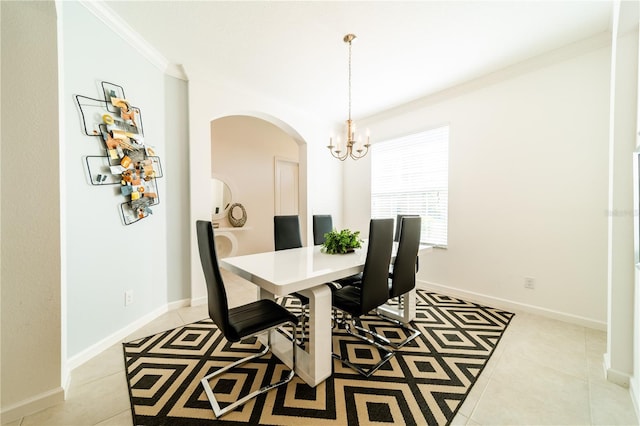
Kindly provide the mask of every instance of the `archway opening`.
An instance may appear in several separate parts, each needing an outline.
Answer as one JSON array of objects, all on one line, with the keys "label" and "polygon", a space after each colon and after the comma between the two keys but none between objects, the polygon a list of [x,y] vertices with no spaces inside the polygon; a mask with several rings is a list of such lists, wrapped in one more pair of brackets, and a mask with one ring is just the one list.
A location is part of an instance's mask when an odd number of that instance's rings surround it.
[{"label": "archway opening", "polygon": [[239,255],[273,250],[273,216],[277,214],[296,214],[300,216],[303,241],[306,241],[307,191],[306,178],[307,162],[306,155],[307,151],[305,141],[289,126],[277,119],[260,114],[242,114],[219,117],[211,121],[211,177],[227,184],[231,190],[231,201],[227,204],[240,203],[246,210],[247,219],[243,229],[234,230],[227,217],[219,217],[215,220],[220,228],[228,232],[234,232],[237,242],[234,253]]}]

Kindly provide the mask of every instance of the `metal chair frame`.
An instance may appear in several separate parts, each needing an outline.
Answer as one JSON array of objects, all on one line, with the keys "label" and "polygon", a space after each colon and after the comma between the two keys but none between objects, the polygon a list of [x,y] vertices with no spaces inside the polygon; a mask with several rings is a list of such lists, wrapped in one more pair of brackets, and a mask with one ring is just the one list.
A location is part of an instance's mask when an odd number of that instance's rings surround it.
[{"label": "metal chair frame", "polygon": [[[296,343],[295,338],[291,338],[292,344],[292,356],[293,364],[289,373],[284,379],[272,384],[267,385],[245,396],[239,400],[222,408],[220,406],[214,394],[210,384],[210,380],[221,375],[234,368],[255,359],[263,356],[269,352],[271,347],[271,335],[268,331],[267,344],[261,352],[236,361],[214,372],[209,374],[201,379],[201,383],[216,417],[219,418],[232,411],[254,398],[275,388],[285,384],[291,381],[295,374],[295,363]],[[294,331],[297,325],[292,322],[286,322],[285,324],[292,324]],[[269,329],[272,330],[280,326]],[[246,336],[250,338],[255,336]]]},{"label": "metal chair frame", "polygon": [[380,361],[370,368],[369,369],[365,369],[353,363],[347,357],[342,357],[336,353],[332,353],[332,357],[353,369],[365,377],[370,377],[391,358],[395,355],[395,352],[388,349],[376,341],[351,330],[351,327],[364,332],[375,337],[379,337],[377,334],[356,325],[353,317],[347,313],[345,313],[347,318],[343,320],[339,320],[335,319],[336,324],[342,324],[347,334],[369,343],[381,351],[383,355]]},{"label": "metal chair frame", "polygon": [[[378,338],[386,344],[392,347],[397,350],[401,348],[422,334],[420,331],[411,327],[407,324],[399,320],[384,315],[376,311],[376,315],[380,318],[384,320],[392,323],[398,326],[408,332],[409,336],[401,342],[395,342],[391,341],[385,337],[378,334],[379,333],[374,333],[377,338]],[[355,326],[359,330],[363,330],[363,327]]]}]

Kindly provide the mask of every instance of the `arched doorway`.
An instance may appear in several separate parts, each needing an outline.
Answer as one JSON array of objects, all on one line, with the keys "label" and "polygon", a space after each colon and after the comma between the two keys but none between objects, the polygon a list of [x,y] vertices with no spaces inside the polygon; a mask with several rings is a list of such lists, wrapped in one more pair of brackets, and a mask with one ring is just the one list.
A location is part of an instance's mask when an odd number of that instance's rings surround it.
[{"label": "arched doorway", "polygon": [[[211,121],[211,175],[228,183],[232,193],[232,203],[241,203],[246,210],[247,220],[244,229],[232,230],[226,217],[219,219],[219,226],[233,233],[237,246],[233,253],[238,255],[273,250],[273,216],[278,213],[278,203],[282,195],[288,197],[289,203],[295,198],[297,205],[297,213],[300,217],[303,239],[306,239],[306,144],[298,134],[287,125],[272,117],[245,114],[220,117]],[[297,166],[297,180],[294,185],[282,187],[280,176],[282,164]],[[291,170],[287,171],[289,177],[294,175]],[[285,193],[294,190],[298,193]]]}]

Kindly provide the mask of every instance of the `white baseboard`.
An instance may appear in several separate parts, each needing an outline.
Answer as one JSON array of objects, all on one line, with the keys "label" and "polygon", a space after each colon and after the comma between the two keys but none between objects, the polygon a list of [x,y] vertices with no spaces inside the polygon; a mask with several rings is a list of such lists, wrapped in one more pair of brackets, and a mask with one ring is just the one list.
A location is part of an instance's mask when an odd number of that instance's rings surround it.
[{"label": "white baseboard", "polygon": [[67,360],[67,370],[70,373],[74,369],[88,361],[103,351],[117,343],[121,342],[129,335],[133,333],[138,329],[157,318],[166,312],[190,305],[189,299],[184,299],[178,301],[169,303],[154,310],[112,334],[108,336],[74,356]]},{"label": "white baseboard", "polygon": [[630,388],[630,375],[626,373],[621,372],[612,368],[611,367],[610,357],[608,353],[604,353],[603,356],[603,365],[605,378],[610,382],[626,388]]},{"label": "white baseboard", "polygon": [[7,407],[3,407],[0,413],[0,419],[2,424],[9,423],[18,420],[27,415],[32,414],[50,407],[63,402],[65,398],[65,390],[61,387],[56,388],[42,393],[26,399]]},{"label": "white baseboard", "polygon": [[630,376],[627,374],[611,368],[607,368],[606,371],[606,379],[610,382],[614,383],[622,387],[629,388],[630,384]]},{"label": "white baseboard", "polygon": [[183,307],[194,306],[190,303],[190,299],[183,299],[174,302],[170,302],[167,306],[167,311],[170,311],[178,309]]},{"label": "white baseboard", "polygon": [[469,301],[488,305],[492,307],[512,311],[527,312],[554,319],[602,331],[607,331],[607,326],[606,322],[599,321],[558,311],[517,302],[460,289],[425,281],[417,281],[417,287],[444,293],[450,295],[459,297]]},{"label": "white baseboard", "polygon": [[207,296],[203,296],[203,297],[192,299],[191,300],[191,306],[198,306],[207,303]]}]

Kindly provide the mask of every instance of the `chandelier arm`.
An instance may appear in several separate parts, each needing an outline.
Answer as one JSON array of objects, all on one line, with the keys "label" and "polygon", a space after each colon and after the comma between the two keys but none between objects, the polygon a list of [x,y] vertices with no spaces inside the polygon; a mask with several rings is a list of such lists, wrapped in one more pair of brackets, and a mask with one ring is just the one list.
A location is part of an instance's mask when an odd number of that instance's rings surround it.
[{"label": "chandelier arm", "polygon": [[350,157],[355,160],[362,158],[367,155],[370,144],[367,144],[363,146],[365,147],[364,151],[363,149],[356,150],[357,154],[354,154],[352,150],[350,153]]},{"label": "chandelier arm", "polygon": [[341,156],[342,155],[339,155],[340,150],[333,152],[335,151],[331,150],[330,151],[333,157],[338,159],[341,161],[347,160],[345,159],[349,157],[349,152],[345,152],[345,154]]}]

